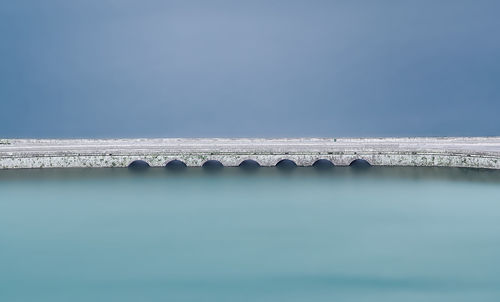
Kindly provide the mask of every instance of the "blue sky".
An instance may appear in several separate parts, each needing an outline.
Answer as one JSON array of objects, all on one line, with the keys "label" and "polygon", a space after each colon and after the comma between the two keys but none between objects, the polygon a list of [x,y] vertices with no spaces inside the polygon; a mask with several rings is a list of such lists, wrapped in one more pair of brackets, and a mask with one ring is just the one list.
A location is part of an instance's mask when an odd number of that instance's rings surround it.
[{"label": "blue sky", "polygon": [[17,0],[1,2],[0,7],[0,98],[1,105],[0,137],[198,137],[399,136],[500,135],[498,116],[500,111],[500,2],[483,0],[467,1],[295,1],[291,0],[247,1],[205,1],[53,0],[39,1]]}]

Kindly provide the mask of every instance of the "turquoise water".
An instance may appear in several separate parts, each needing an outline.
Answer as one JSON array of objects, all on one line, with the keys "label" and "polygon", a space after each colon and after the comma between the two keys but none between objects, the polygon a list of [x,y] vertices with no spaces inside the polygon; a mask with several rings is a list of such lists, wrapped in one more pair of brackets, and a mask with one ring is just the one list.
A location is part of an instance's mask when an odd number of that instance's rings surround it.
[{"label": "turquoise water", "polygon": [[0,171],[0,301],[387,301],[500,301],[500,173],[492,171],[434,168],[374,168],[364,171],[338,167],[326,172],[319,172],[311,168],[298,168],[286,174],[273,168],[262,168],[254,173],[245,173],[235,168],[224,168],[220,173],[209,173],[194,168],[182,173],[167,172],[163,169],[150,169],[142,173],[134,173],[126,169],[88,169]]}]

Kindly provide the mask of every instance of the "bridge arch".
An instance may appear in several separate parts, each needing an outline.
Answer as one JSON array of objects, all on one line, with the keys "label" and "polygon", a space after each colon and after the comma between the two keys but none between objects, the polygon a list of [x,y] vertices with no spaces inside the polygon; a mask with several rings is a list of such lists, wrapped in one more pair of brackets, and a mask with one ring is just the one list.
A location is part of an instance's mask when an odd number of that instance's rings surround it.
[{"label": "bridge arch", "polygon": [[279,161],[278,161],[275,166],[280,169],[287,170],[289,170],[297,167],[297,165],[293,160],[287,159],[283,159]]},{"label": "bridge arch", "polygon": [[147,162],[143,160],[133,160],[128,166],[128,168],[136,170],[140,170],[149,168],[150,166],[151,165]]},{"label": "bridge arch", "polygon": [[216,160],[208,160],[203,163],[202,167],[207,170],[215,170],[222,169],[224,166],[220,161]]},{"label": "bridge arch", "polygon": [[240,168],[247,170],[253,170],[258,168],[261,167],[260,163],[254,160],[250,159],[245,159],[247,160],[243,160],[239,165]]},{"label": "bridge arch", "polygon": [[372,166],[367,160],[363,159],[356,159],[352,161],[349,166],[356,168],[367,168]]},{"label": "bridge arch", "polygon": [[326,159],[318,159],[311,165],[315,168],[320,169],[326,169],[334,167],[334,165],[330,160]]},{"label": "bridge arch", "polygon": [[180,160],[176,159],[175,159],[166,163],[165,167],[168,169],[173,170],[178,170],[183,169],[187,167],[186,163]]}]

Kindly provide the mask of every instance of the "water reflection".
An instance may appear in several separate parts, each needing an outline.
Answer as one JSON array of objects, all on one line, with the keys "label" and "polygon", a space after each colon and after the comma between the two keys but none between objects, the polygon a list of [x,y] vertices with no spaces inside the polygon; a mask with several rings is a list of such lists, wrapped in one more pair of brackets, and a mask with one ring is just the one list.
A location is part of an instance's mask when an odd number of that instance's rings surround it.
[{"label": "water reflection", "polygon": [[[168,165],[168,169],[159,168],[139,169],[113,168],[82,168],[26,169],[0,170],[0,181],[29,180],[38,180],[88,178],[104,178],[111,177],[116,178],[139,177],[143,178],[172,177],[200,177],[205,176],[204,170],[221,172],[212,175],[215,177],[249,177],[248,173],[243,173],[247,170],[252,170],[251,177],[286,177],[290,176],[297,177],[317,177],[338,179],[347,178],[382,179],[436,180],[462,181],[473,182],[487,182],[500,183],[500,170],[463,168],[427,167],[391,167],[373,166],[368,169],[356,169],[352,167],[338,166],[326,169],[320,168],[287,166],[284,170],[289,173],[280,173],[281,169],[276,167],[260,167],[251,163],[242,167],[223,167],[217,162],[208,162],[205,169],[198,167],[185,167],[181,161],[179,165]],[[181,176],[177,173],[179,170],[187,172]],[[138,170],[143,173],[133,173]]]}]

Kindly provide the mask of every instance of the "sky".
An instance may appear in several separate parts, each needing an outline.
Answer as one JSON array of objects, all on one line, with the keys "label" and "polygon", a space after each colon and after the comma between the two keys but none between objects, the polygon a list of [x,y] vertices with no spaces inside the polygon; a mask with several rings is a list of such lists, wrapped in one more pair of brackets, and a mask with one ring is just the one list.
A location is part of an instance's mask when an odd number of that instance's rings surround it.
[{"label": "sky", "polygon": [[480,136],[500,135],[500,0],[381,0],[351,1],[293,0],[211,1],[189,0],[173,1],[137,0],[18,0],[0,2],[0,137],[41,138],[182,137],[265,137]]}]

